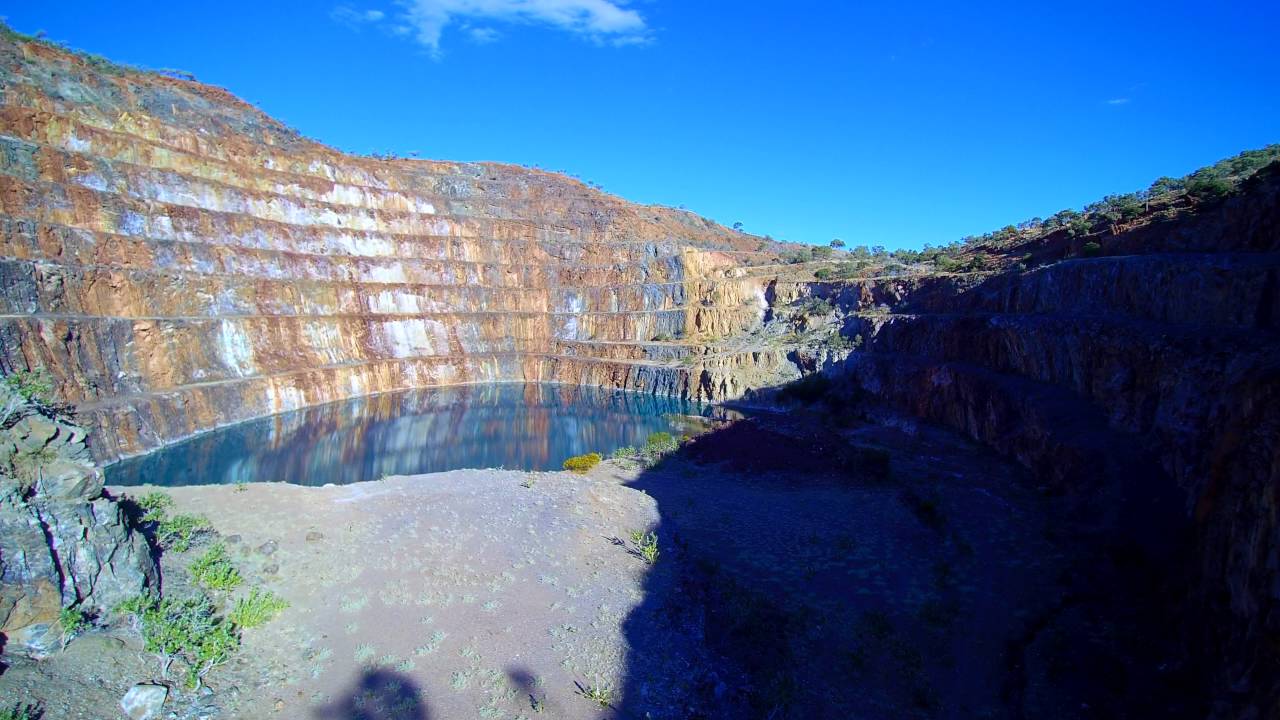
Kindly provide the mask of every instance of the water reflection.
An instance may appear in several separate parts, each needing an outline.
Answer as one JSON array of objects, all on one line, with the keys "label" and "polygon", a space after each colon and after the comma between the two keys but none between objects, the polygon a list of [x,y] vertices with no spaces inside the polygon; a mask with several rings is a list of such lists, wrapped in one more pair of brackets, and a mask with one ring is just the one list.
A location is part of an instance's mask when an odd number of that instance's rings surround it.
[{"label": "water reflection", "polygon": [[558,469],[566,457],[587,452],[607,453],[620,446],[641,444],[653,432],[675,430],[678,420],[668,415],[708,415],[719,410],[674,398],[564,385],[513,383],[446,388],[379,395],[273,416],[214,431],[148,455],[121,461],[106,468],[107,483],[118,485],[180,485],[278,481],[307,485],[340,484],[376,479],[387,475],[432,472],[461,468]]}]

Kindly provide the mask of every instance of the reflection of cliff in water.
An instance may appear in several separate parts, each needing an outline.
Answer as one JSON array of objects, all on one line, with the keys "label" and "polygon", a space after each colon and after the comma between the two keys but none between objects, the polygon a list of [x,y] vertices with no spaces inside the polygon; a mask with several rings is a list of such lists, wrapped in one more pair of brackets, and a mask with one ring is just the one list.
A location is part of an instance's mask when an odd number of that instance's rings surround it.
[{"label": "reflection of cliff in water", "polygon": [[340,484],[376,479],[388,475],[433,472],[462,468],[500,467],[529,470],[558,469],[566,457],[587,452],[608,452],[620,446],[642,444],[651,432],[674,430],[670,415],[711,414],[714,409],[668,397],[564,385],[511,383],[454,387],[379,395],[321,406],[252,421],[207,433],[148,455],[126,460],[107,467],[108,483],[123,485],[144,484],[176,485],[276,481],[307,485]]}]

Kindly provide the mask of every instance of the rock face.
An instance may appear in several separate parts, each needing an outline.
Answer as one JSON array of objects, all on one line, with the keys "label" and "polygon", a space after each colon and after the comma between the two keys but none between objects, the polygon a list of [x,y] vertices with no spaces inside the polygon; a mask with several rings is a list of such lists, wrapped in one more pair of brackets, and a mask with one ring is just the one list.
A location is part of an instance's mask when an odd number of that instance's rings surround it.
[{"label": "rock face", "polygon": [[1191,588],[1174,603],[1187,653],[1204,665],[1216,714],[1225,717],[1269,717],[1280,713],[1280,489],[1280,170],[1274,165],[1249,181],[1238,195],[1189,217],[1098,238],[1102,253],[1028,269],[978,275],[876,280],[810,288],[829,297],[845,311],[846,333],[862,335],[864,342],[841,369],[863,389],[900,409],[959,429],[1030,466],[1044,483],[1074,503],[1101,530],[1141,546],[1150,559],[1184,575],[1171,584]]},{"label": "rock face", "polygon": [[[114,606],[157,582],[157,570],[144,537],[132,531],[118,502],[102,496],[102,474],[90,460],[83,429],[60,419],[42,415],[29,407],[9,418],[0,436],[3,467],[0,471],[0,632],[6,636],[5,652],[19,651],[39,657],[57,648],[59,633],[55,625],[61,608],[74,605],[92,615],[104,615]],[[0,400],[9,400],[13,391],[0,386]]]},{"label": "rock face", "polygon": [[[349,156],[302,138],[218,89],[161,76],[93,65],[57,47],[0,39],[0,305],[0,344],[9,366],[52,368],[63,400],[76,404],[92,431],[94,455],[101,461],[145,451],[212,427],[256,416],[387,390],[484,381],[557,381],[720,399],[742,394],[734,371],[768,348],[718,348],[715,341],[761,324],[769,274],[762,242],[682,211],[630,204],[560,175],[504,165],[373,159]],[[768,360],[786,367],[784,350]]]}]

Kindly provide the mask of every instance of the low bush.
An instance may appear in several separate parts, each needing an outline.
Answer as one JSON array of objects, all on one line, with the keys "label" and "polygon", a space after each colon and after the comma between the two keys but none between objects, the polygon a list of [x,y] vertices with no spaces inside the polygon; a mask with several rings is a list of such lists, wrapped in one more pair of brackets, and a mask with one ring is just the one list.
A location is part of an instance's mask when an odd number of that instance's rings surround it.
[{"label": "low bush", "polygon": [[1197,201],[1206,202],[1220,199],[1231,193],[1232,185],[1222,178],[1209,176],[1197,177],[1193,175],[1186,185],[1186,192]]},{"label": "low bush", "polygon": [[571,457],[563,462],[563,469],[581,473],[584,473],[593,468],[601,462],[603,458],[599,453],[589,453]]},{"label": "low bush", "polygon": [[649,434],[646,443],[646,447],[669,448],[674,449],[676,442],[673,436],[669,432],[660,431]]},{"label": "low bush", "polygon": [[72,607],[67,607],[60,611],[57,623],[61,634],[60,643],[63,650],[76,637],[89,628],[89,618],[82,610]]},{"label": "low bush", "polygon": [[173,506],[173,499],[164,493],[152,492],[138,499],[137,506],[145,512],[141,519],[145,522],[158,522],[167,517],[167,513]]},{"label": "low bush", "polygon": [[164,493],[152,492],[136,500],[138,507],[145,512],[141,519],[145,523],[153,523],[156,540],[162,547],[185,553],[194,544],[213,534],[213,528],[209,521],[201,516],[188,514],[168,515],[173,506],[173,499]]},{"label": "low bush", "polygon": [[263,591],[255,588],[248,596],[238,599],[235,603],[229,615],[230,620],[239,628],[251,628],[259,626],[268,622],[289,606],[288,602],[269,591]]},{"label": "low bush", "polygon": [[1090,241],[1084,244],[1082,248],[1082,255],[1086,257],[1097,257],[1101,252],[1101,246],[1098,242]]},{"label": "low bush", "polygon": [[164,547],[170,548],[178,552],[185,552],[204,538],[212,534],[213,529],[209,521],[201,516],[186,514],[179,514],[161,521],[157,525],[157,538]]},{"label": "low bush", "polygon": [[829,315],[834,312],[835,308],[829,300],[822,298],[809,297],[797,303],[797,309],[799,313],[805,316],[824,316]]},{"label": "low bush", "polygon": [[141,595],[125,602],[119,609],[131,617],[141,633],[146,651],[154,654],[160,659],[162,675],[167,678],[169,670],[175,659],[185,665],[188,686],[199,687],[205,675],[214,668],[228,661],[239,646],[241,640],[232,621],[217,616],[212,600],[202,595],[177,599]]},{"label": "low bush", "polygon": [[37,405],[46,405],[50,403],[53,390],[53,380],[46,372],[38,371],[17,371],[3,376],[3,384],[20,398],[24,402]]},{"label": "low bush", "polygon": [[656,533],[652,532],[632,531],[631,536],[634,547],[632,552],[647,563],[651,565],[655,564],[659,556],[658,539]]},{"label": "low bush", "polygon": [[0,720],[39,720],[44,715],[39,707],[34,705],[18,704],[8,708],[0,709]]},{"label": "low bush", "polygon": [[624,446],[614,450],[610,455],[610,459],[623,459],[632,458],[639,454],[638,450],[632,446]]},{"label": "low bush", "polygon": [[192,563],[189,569],[192,578],[206,589],[224,591],[229,591],[234,589],[242,583],[242,577],[228,556],[225,545],[220,542],[211,546],[196,560]]},{"label": "low bush", "polygon": [[614,692],[611,686],[603,683],[597,678],[596,682],[590,685],[585,686],[578,684],[579,692],[583,697],[596,703],[603,709],[611,708],[613,700]]}]

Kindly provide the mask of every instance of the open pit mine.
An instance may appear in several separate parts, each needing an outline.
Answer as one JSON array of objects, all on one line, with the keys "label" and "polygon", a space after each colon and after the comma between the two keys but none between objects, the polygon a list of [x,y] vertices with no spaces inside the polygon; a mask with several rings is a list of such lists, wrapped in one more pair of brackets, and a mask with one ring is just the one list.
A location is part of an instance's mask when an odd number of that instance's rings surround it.
[{"label": "open pit mine", "polygon": [[[1173,193],[1125,216],[1005,234],[955,250],[950,260],[852,261],[729,229],[684,210],[634,204],[562,175],[513,165],[352,156],[302,136],[218,87],[94,59],[6,30],[0,41],[0,365],[6,373],[0,541],[0,707],[37,708],[47,717],[230,718],[710,717],[1205,717],[1280,718],[1280,163],[1248,167],[1220,194]],[[609,393],[592,410],[609,425],[627,422],[613,398],[658,397],[682,404],[678,424],[621,448],[585,445],[575,473],[545,444],[536,465],[456,468],[433,476],[375,463],[378,453],[412,453],[516,424],[537,443],[580,430],[576,388]],[[246,465],[232,444],[196,453],[192,445],[252,420],[256,439],[278,450],[304,432],[312,468],[372,457],[369,481],[309,487],[305,462]],[[461,425],[424,394],[523,383],[514,401],[545,410],[474,412]],[[194,612],[212,629],[198,649],[159,638]],[[184,451],[135,483],[112,485],[113,466]],[[198,479],[216,456],[235,484]],[[387,425],[430,409],[432,423]]]}]

